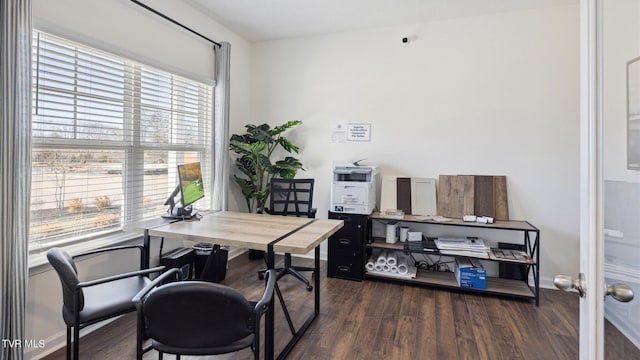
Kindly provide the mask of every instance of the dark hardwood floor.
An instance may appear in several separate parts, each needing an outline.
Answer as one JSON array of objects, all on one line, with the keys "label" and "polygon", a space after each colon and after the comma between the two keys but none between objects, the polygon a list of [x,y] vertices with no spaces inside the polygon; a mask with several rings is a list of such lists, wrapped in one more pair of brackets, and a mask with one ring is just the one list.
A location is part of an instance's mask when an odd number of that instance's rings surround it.
[{"label": "dark hardwood floor", "polygon": [[[322,262],[321,289],[321,313],[287,359],[501,359],[579,359],[578,330],[578,295],[542,288],[539,308],[531,301],[521,300],[378,281],[353,282],[326,277],[326,264]],[[80,341],[81,359],[135,359],[135,314],[129,314],[86,336]],[[265,266],[261,260],[248,260],[246,254],[230,261],[226,279],[222,282],[241,291],[250,299],[257,299],[262,291],[256,272]],[[279,282],[295,321],[299,325],[313,309],[312,293],[307,292],[302,284],[291,277],[286,277]],[[606,338],[616,345],[616,359],[640,359],[640,351],[618,334]],[[291,335],[278,304],[276,308],[276,350],[282,349]],[[210,359],[248,359],[253,357],[249,349],[230,355],[205,358]],[[44,360],[58,360],[66,358],[62,348]],[[145,359],[157,359],[157,352],[145,353]],[[311,261],[295,259],[293,263],[311,265]],[[165,354],[165,360],[174,358]]]}]

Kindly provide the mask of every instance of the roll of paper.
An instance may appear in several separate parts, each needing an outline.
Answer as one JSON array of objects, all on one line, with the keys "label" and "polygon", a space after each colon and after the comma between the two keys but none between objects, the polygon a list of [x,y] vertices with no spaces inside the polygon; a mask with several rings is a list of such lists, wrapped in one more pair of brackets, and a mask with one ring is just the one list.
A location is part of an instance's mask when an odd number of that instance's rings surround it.
[{"label": "roll of paper", "polygon": [[394,273],[398,273],[398,267],[394,265],[395,266],[390,266],[390,272]]},{"label": "roll of paper", "polygon": [[386,251],[381,251],[378,255],[376,262],[376,264],[382,265],[386,265],[387,261],[387,255]]},{"label": "roll of paper", "polygon": [[408,273],[408,258],[405,256],[403,255],[398,258],[398,262],[397,269],[398,273],[404,275]]},{"label": "roll of paper", "polygon": [[390,269],[389,265],[386,264],[382,266],[382,271],[389,272],[390,270]]},{"label": "roll of paper", "polygon": [[389,266],[393,266],[397,265],[397,252],[391,251],[389,251],[386,258],[386,262]]},{"label": "roll of paper", "polygon": [[383,265],[379,264],[375,264],[374,269],[376,271],[383,271]]},{"label": "roll of paper", "polygon": [[376,260],[374,256],[370,256],[367,260],[366,265],[366,269],[369,271],[371,271],[375,269],[375,266]]}]

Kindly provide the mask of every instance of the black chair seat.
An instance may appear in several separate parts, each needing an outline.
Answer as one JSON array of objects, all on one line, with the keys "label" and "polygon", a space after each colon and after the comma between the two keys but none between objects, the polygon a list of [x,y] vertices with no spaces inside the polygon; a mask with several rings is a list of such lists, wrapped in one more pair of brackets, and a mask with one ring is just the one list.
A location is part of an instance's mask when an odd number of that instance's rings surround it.
[{"label": "black chair seat", "polygon": [[167,345],[155,340],[152,340],[152,347],[157,350],[164,353],[186,355],[200,355],[223,354],[238,351],[249,347],[254,343],[255,335],[252,333],[241,339],[228,344],[212,347],[201,347],[203,348],[196,347],[192,348],[184,347],[179,347]]},{"label": "black chair seat", "polygon": [[[115,313],[125,313],[135,311],[135,305],[131,299],[142,289],[152,281],[148,278],[143,276],[137,276],[135,277],[121,279],[106,283],[84,288],[84,297],[85,305],[79,315],[80,323],[89,322],[104,319],[110,317]],[[64,310],[64,317],[66,324],[73,324],[73,315]]]}]

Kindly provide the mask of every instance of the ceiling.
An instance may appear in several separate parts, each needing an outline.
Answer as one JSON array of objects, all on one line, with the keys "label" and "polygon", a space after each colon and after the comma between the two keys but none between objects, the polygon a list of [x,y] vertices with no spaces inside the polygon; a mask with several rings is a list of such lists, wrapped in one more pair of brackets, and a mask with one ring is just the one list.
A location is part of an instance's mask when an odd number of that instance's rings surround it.
[{"label": "ceiling", "polygon": [[193,5],[226,27],[250,41],[254,42],[315,35],[405,24],[423,23],[432,21],[538,8],[572,4],[577,4],[579,0],[190,0]]}]

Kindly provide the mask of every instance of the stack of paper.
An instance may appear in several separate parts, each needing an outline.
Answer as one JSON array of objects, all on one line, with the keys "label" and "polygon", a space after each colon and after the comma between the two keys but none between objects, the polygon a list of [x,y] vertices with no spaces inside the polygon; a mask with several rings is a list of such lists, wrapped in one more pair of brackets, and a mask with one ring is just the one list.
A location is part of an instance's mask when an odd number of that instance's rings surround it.
[{"label": "stack of paper", "polygon": [[490,247],[486,245],[485,241],[475,237],[469,237],[465,238],[438,238],[434,240],[441,254],[448,255],[465,256],[485,258],[489,258]]}]

